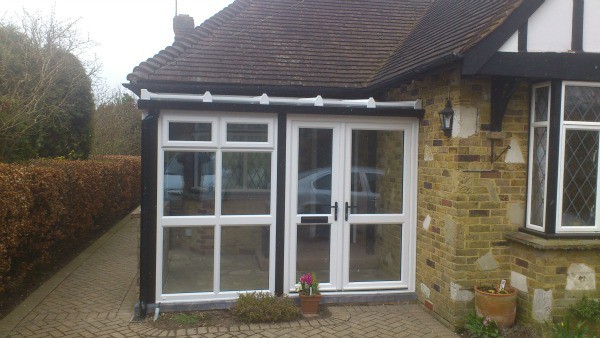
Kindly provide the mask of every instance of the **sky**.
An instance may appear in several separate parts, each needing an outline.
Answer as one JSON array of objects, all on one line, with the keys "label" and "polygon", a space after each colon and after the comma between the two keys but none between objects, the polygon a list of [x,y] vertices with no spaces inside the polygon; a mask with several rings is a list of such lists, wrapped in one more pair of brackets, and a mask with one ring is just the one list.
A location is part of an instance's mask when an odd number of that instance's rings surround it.
[{"label": "sky", "polygon": [[173,42],[172,22],[177,2],[177,13],[193,16],[196,26],[233,2],[233,0],[0,0],[0,19],[9,20],[14,19],[25,10],[29,13],[37,12],[46,17],[54,8],[56,18],[62,21],[67,20],[78,19],[77,29],[84,37],[92,40],[98,45],[88,52],[90,57],[94,56],[102,63],[101,76],[109,88],[118,88],[135,66],[149,58]]}]

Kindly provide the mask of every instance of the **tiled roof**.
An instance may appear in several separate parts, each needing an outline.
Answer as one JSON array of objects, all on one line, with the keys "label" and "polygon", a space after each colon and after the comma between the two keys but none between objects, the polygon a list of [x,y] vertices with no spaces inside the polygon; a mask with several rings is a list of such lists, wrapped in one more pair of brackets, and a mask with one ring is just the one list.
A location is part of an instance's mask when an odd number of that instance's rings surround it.
[{"label": "tiled roof", "polygon": [[409,0],[238,0],[194,29],[193,33],[181,39],[141,64],[127,78],[135,86],[138,82],[244,86],[249,85],[314,87],[350,89],[363,88],[391,79],[450,56],[463,53],[501,22],[524,0]]}]

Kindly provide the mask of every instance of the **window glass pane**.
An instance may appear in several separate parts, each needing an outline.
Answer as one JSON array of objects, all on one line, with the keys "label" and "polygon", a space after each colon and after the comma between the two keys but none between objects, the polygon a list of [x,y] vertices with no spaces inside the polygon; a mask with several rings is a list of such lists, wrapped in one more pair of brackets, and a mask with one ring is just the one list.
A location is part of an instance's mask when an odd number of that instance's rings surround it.
[{"label": "window glass pane", "polygon": [[162,279],[163,293],[213,292],[214,256],[214,227],[178,227],[176,228],[165,228],[163,231],[163,270]]},{"label": "window glass pane", "polygon": [[565,138],[565,154],[564,171],[563,194],[563,205],[562,226],[595,226],[595,211],[597,188],[597,171],[598,161],[599,135],[598,131],[567,130]]},{"label": "window glass pane", "polygon": [[222,226],[221,231],[221,291],[228,291],[259,290],[269,290],[269,251],[270,235],[269,226]]},{"label": "window glass pane", "polygon": [[224,152],[223,157],[222,187],[222,214],[226,215],[261,214],[270,214],[271,184],[271,153],[247,152]]},{"label": "window glass pane", "polygon": [[540,122],[548,120],[549,96],[549,87],[541,87],[535,89],[535,103],[534,112],[535,122]]},{"label": "window glass pane", "polygon": [[319,283],[328,283],[330,280],[330,244],[331,226],[328,224],[320,225],[298,225],[297,230],[296,283],[301,275],[308,273],[314,273]]},{"label": "window glass pane", "polygon": [[600,87],[567,86],[565,88],[565,104],[564,108],[565,116],[565,120],[572,121],[600,122]]},{"label": "window glass pane", "polygon": [[268,124],[247,124],[227,123],[227,141],[232,142],[268,142]]},{"label": "window glass pane", "polygon": [[213,215],[215,212],[214,180],[215,164],[215,152],[178,152],[164,151],[164,207],[163,212],[164,216],[197,215]]},{"label": "window glass pane", "polygon": [[299,128],[298,171],[298,214],[330,214],[332,202],[331,197],[332,150],[333,134],[333,129]]},{"label": "window glass pane", "polygon": [[211,123],[202,123],[180,122],[169,122],[169,141],[211,141],[212,128]]},{"label": "window glass pane", "polygon": [[352,148],[351,203],[355,208],[352,213],[365,214],[379,214],[402,213],[403,207],[402,195],[403,191],[404,136],[404,132],[396,130],[392,131],[386,130],[352,130]]},{"label": "window glass pane", "polygon": [[397,224],[389,224],[363,225],[351,224],[351,231],[350,242],[349,282],[356,282],[379,281],[399,281],[401,278],[401,258],[402,226]]},{"label": "window glass pane", "polygon": [[533,157],[532,166],[531,189],[530,222],[531,224],[543,227],[544,225],[545,201],[546,177],[546,156],[547,152],[546,148],[547,142],[547,127],[534,128],[533,143]]}]

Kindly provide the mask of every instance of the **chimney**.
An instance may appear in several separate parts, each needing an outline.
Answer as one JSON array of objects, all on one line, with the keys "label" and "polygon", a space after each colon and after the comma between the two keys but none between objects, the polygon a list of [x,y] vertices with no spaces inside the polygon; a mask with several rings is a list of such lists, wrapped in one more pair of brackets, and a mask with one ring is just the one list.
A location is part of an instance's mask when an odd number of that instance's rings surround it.
[{"label": "chimney", "polygon": [[176,40],[184,36],[193,31],[194,27],[194,18],[186,14],[179,14],[173,18],[173,28],[175,36],[175,40]]}]

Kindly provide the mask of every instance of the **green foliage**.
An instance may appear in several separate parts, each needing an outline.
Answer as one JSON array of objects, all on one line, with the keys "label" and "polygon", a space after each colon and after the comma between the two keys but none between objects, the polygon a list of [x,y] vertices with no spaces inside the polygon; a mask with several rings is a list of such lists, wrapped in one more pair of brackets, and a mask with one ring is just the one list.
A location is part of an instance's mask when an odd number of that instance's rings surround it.
[{"label": "green foliage", "polygon": [[180,313],[174,316],[174,320],[177,324],[182,325],[196,325],[200,323],[202,318],[199,317],[195,315],[186,313]]},{"label": "green foliage", "polygon": [[140,172],[141,166],[139,157],[122,157],[113,156],[84,161],[48,160],[38,160],[25,164],[0,164],[0,237],[0,307],[14,295],[23,290],[32,277],[40,274],[70,251],[83,244],[82,240],[94,232],[102,225],[111,223],[124,215],[140,203]]},{"label": "green foliage", "polygon": [[552,338],[585,338],[590,337],[586,334],[588,330],[583,321],[579,321],[575,324],[571,324],[569,317],[563,321],[552,323],[551,330]]},{"label": "green foliage", "polygon": [[578,319],[587,321],[588,322],[596,322],[600,323],[600,301],[584,297],[581,299],[569,309],[569,314]]},{"label": "green foliage", "polygon": [[501,337],[501,333],[497,324],[494,320],[488,317],[479,317],[476,313],[472,313],[466,318],[465,329],[467,333],[468,331],[469,337],[476,338],[496,338]]},{"label": "green foliage", "polygon": [[93,123],[93,132],[94,136],[92,150],[92,154],[97,155],[140,155],[141,151],[141,111],[137,109],[135,99],[129,95],[119,92],[115,92],[111,96],[98,106],[94,114]]},{"label": "green foliage", "polygon": [[240,294],[236,304],[232,310],[237,320],[248,323],[255,323],[278,322],[295,320],[300,314],[298,307],[294,304],[292,300],[286,296],[282,297],[277,297],[269,293],[250,293],[246,294]]},{"label": "green foliage", "polygon": [[58,157],[82,159],[89,155],[91,144],[91,118],[94,108],[89,65],[83,63],[76,55],[86,47],[86,43],[78,40],[73,21],[69,22],[58,22],[53,15],[47,18],[43,18],[25,13],[19,26],[0,21],[0,162],[13,162],[42,157]]}]

